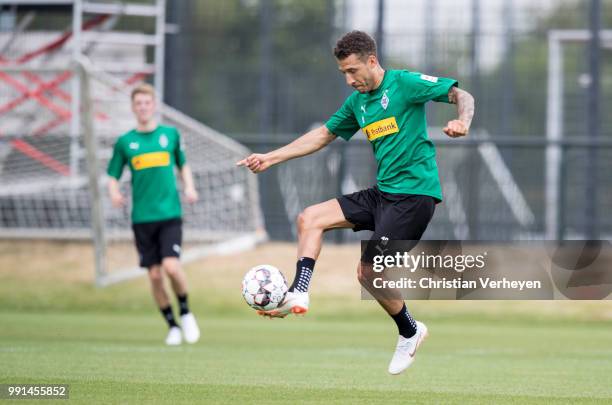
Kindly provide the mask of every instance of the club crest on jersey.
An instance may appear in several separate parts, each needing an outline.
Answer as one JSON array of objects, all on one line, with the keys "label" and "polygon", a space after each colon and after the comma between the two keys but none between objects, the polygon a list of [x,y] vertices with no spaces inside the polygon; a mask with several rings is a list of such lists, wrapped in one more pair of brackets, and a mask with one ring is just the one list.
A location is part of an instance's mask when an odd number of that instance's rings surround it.
[{"label": "club crest on jersey", "polygon": [[159,138],[159,143],[162,148],[166,148],[167,147],[169,142],[167,137],[165,134],[161,134]]},{"label": "club crest on jersey", "polygon": [[135,142],[131,142],[129,145],[129,148],[132,150],[138,150],[139,148],[139,143]]},{"label": "club crest on jersey", "polygon": [[389,104],[389,100],[390,101],[387,95],[387,90],[385,90],[381,99],[381,106],[382,106],[384,110],[386,110]]}]

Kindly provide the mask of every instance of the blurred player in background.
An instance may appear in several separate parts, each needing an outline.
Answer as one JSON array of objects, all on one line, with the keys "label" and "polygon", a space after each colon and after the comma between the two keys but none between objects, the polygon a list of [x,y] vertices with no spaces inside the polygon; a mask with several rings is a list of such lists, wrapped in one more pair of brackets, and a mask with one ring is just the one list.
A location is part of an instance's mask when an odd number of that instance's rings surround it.
[{"label": "blurred player in background", "polygon": [[[132,191],[132,226],[141,266],[147,268],[154,298],[170,328],[165,341],[167,345],[180,345],[183,339],[190,344],[199,341],[200,331],[194,316],[189,310],[187,298],[187,280],[179,262],[182,238],[182,213],[175,173],[175,166],[179,168],[184,185],[184,192],[187,202],[192,203],[197,201],[198,195],[194,187],[193,177],[182,149],[179,132],[175,127],[159,125],[155,119],[156,107],[155,92],[152,86],[144,83],[133,90],[131,96],[132,109],[137,121],[137,127],[118,138],[114,147],[113,154],[108,166],[109,183],[108,188],[113,207],[121,207],[126,203],[118,182],[126,165],[130,168]],[[177,324],[164,283],[163,272],[167,275],[178,300],[181,326]]]},{"label": "blurred player in background", "polygon": [[[264,154],[253,154],[236,164],[250,168],[256,174],[276,164],[316,152],[329,144],[338,137],[348,140],[361,128],[372,145],[378,167],[377,186],[308,207],[298,216],[298,258],[295,277],[283,304],[274,310],[260,313],[272,317],[284,317],[291,313],[307,313],[309,305],[308,288],[316,260],[319,256],[324,232],[331,229],[348,228],[374,231],[370,244],[385,243],[390,240],[419,240],[426,229],[442,196],[433,144],[428,138],[426,130],[425,102],[434,101],[457,104],[458,118],[449,122],[443,130],[450,137],[466,136],[474,113],[474,101],[472,95],[458,88],[457,80],[430,76],[403,70],[384,70],[378,62],[375,41],[365,32],[353,31],[346,34],[337,42],[334,52],[338,66],[348,85],[355,89],[340,108],[324,125],[305,134],[286,146]],[[411,365],[418,347],[427,334],[426,326],[412,318],[401,297],[374,296],[397,324],[399,335],[395,352],[388,369],[391,374],[399,374]],[[363,286],[368,289],[372,273],[372,255],[367,248],[358,266],[358,277]]]}]

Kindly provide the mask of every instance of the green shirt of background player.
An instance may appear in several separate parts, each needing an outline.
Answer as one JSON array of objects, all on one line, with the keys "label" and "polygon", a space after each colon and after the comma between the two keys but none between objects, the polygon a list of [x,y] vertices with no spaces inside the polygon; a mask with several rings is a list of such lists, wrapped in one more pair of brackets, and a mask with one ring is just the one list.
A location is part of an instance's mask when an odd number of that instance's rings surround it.
[{"label": "green shirt of background player", "polygon": [[295,279],[281,306],[274,310],[259,313],[271,317],[283,317],[291,313],[306,313],[309,305],[308,288],[315,262],[319,255],[324,231],[338,228],[373,231],[373,236],[357,267],[359,281],[377,300],[396,323],[399,333],[396,349],[388,369],[391,374],[399,374],[412,364],[416,350],[427,334],[427,327],[413,319],[397,291],[375,289],[372,282],[377,276],[372,270],[372,260],[377,248],[387,248],[388,241],[399,240],[418,241],[426,229],[442,196],[435,156],[435,149],[426,132],[425,103],[431,100],[457,104],[458,118],[449,122],[443,130],[450,137],[467,136],[474,112],[473,96],[459,88],[456,80],[400,70],[384,70],[377,59],[376,44],[368,34],[360,31],[346,33],[337,43],[334,52],[340,72],[344,75],[347,84],[355,89],[340,108],[324,125],[309,132],[283,147],[264,154],[253,154],[236,164],[248,167],[253,173],[259,173],[277,164],[318,151],[339,137],[348,140],[361,129],[371,144],[378,168],[376,186],[308,207],[297,218],[298,240],[298,258]]},{"label": "green shirt of background player", "polygon": [[[181,344],[183,338],[189,343],[194,343],[199,339],[200,333],[195,317],[189,310],[187,300],[187,280],[179,262],[182,240],[182,214],[174,167],[179,167],[184,186],[185,199],[190,203],[196,202],[198,198],[194,185],[192,173],[186,162],[177,128],[159,125],[155,119],[156,109],[155,93],[153,87],[144,83],[133,90],[131,96],[131,107],[137,122],[137,127],[118,138],[113,149],[113,154],[108,166],[108,189],[113,207],[125,206],[126,200],[120,190],[118,182],[126,164],[131,172],[132,198],[132,226],[141,266],[147,268],[153,296],[169,326],[169,331],[165,342],[169,345]],[[178,299],[181,318],[181,328],[176,322],[167,292],[164,287],[163,276],[164,271],[169,278],[174,292]]]}]

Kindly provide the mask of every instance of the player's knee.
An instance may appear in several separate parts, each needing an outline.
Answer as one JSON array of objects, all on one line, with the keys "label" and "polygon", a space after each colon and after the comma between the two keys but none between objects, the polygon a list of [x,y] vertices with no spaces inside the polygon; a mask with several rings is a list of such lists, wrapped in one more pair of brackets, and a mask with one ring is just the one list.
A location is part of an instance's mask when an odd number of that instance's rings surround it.
[{"label": "player's knee", "polygon": [[162,260],[162,265],[165,271],[168,275],[170,277],[175,277],[179,274],[180,270],[180,263],[178,259],[176,258],[167,258]]},{"label": "player's knee", "polygon": [[361,266],[358,266],[357,269],[357,278],[360,284],[363,285],[364,281],[364,277],[361,270]]},{"label": "player's knee", "polygon": [[163,282],[162,273],[160,268],[159,267],[155,267],[155,268],[150,269],[148,274],[149,276],[150,281],[154,284],[158,284]]},{"label": "player's knee", "polygon": [[374,272],[372,271],[372,267],[367,265],[362,262],[358,265],[357,272],[357,277],[360,284],[364,286],[366,285],[370,285],[373,277],[374,276]]},{"label": "player's knee", "polygon": [[297,226],[299,233],[307,230],[316,228],[316,208],[308,207],[298,215],[297,220]]},{"label": "player's knee", "polygon": [[297,218],[297,227],[299,232],[301,232],[307,229],[308,229],[311,224],[312,219],[308,211],[308,209],[306,209],[299,214]]},{"label": "player's knee", "polygon": [[357,278],[360,284],[363,285],[366,281],[366,276],[362,268],[361,264],[359,264],[357,268]]},{"label": "player's knee", "polygon": [[306,217],[304,212],[302,212],[297,216],[296,223],[297,229],[299,233],[303,232],[305,230],[306,224]]}]

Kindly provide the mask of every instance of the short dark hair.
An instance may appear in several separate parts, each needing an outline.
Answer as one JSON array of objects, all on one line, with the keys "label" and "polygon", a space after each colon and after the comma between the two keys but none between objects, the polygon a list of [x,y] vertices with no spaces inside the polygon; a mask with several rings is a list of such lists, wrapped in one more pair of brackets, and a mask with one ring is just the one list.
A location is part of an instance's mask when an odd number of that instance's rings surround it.
[{"label": "short dark hair", "polygon": [[338,60],[342,60],[348,57],[352,54],[356,54],[361,58],[371,55],[377,55],[376,43],[372,37],[363,31],[354,30],[343,35],[337,42],[333,52],[335,56]]}]

